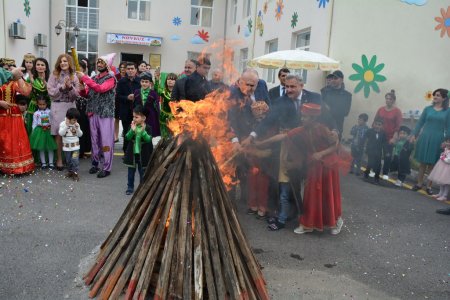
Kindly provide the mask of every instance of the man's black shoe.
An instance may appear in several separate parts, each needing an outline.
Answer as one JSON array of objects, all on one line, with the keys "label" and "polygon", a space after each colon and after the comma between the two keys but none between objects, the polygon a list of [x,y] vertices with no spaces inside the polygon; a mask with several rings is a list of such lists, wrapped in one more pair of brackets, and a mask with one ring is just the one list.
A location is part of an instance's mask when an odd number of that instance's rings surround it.
[{"label": "man's black shoe", "polygon": [[436,210],[436,213],[447,215],[450,215],[450,206],[449,208],[445,208],[439,209]]},{"label": "man's black shoe", "polygon": [[99,170],[99,168],[95,166],[92,166],[89,171],[89,174],[94,174],[98,172]]},{"label": "man's black shoe", "polygon": [[108,171],[103,170],[101,171],[97,174],[97,178],[102,178],[106,177],[110,175],[110,172]]}]

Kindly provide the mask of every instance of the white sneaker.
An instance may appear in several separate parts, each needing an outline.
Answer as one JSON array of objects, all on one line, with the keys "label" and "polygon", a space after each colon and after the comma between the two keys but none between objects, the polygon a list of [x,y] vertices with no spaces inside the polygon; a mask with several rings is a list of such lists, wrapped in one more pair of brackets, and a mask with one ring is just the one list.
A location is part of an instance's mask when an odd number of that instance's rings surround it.
[{"label": "white sneaker", "polygon": [[403,184],[400,180],[396,180],[395,185],[399,187],[402,187],[403,185]]},{"label": "white sneaker", "polygon": [[382,179],[385,180],[389,180],[389,176],[387,175],[382,175]]},{"label": "white sneaker", "polygon": [[372,171],[370,171],[369,176],[370,177],[372,177],[372,179],[375,175],[376,174]]},{"label": "white sneaker", "polygon": [[314,231],[311,229],[306,229],[301,225],[299,225],[299,228],[298,226],[295,230],[294,228],[294,233],[298,234],[302,234]]},{"label": "white sneaker", "polygon": [[339,217],[336,223],[336,227],[332,229],[331,228],[331,233],[332,235],[336,235],[340,233],[341,230],[343,225],[343,221],[341,217]]}]

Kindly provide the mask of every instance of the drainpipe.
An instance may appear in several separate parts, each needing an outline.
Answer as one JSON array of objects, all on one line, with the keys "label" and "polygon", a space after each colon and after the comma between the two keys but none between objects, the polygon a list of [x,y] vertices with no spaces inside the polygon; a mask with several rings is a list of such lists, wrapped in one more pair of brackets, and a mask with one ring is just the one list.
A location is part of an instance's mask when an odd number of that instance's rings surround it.
[{"label": "drainpipe", "polygon": [[2,40],[1,40],[4,46],[3,47],[3,56],[6,57],[7,57],[7,53],[6,52],[7,48],[6,44],[8,43],[6,42],[9,35],[8,32],[9,29],[8,29],[6,21],[5,2],[5,0],[2,0],[1,3],[2,10],[3,26],[4,26],[3,31],[4,29]]},{"label": "drainpipe", "polygon": [[332,29],[332,24],[334,20],[334,7],[335,1],[333,0],[331,6],[331,10],[329,22],[329,26],[328,41],[328,46],[327,55],[329,58],[330,54],[331,43]]},{"label": "drainpipe", "polygon": [[252,46],[251,57],[248,59],[250,60],[254,58],[254,52],[256,36],[256,28],[257,10],[259,0],[255,0],[254,3],[255,3],[254,8],[253,28],[253,33]]},{"label": "drainpipe", "polygon": [[52,46],[53,48],[52,39],[52,4],[52,0],[49,0],[49,23],[48,48],[48,59],[50,66],[53,65],[52,60]]},{"label": "drainpipe", "polygon": [[[227,0],[226,0],[225,7],[224,25],[223,36],[223,52],[224,54],[226,49],[227,35],[227,27],[228,9],[228,5],[229,1]],[[223,74],[224,72],[224,58],[223,58],[221,66],[221,70]]]}]

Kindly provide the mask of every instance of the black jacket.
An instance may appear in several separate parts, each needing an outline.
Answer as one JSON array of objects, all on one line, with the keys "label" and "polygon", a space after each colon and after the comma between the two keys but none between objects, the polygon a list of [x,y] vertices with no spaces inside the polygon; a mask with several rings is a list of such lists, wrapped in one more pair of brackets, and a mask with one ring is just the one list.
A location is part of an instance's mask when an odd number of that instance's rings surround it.
[{"label": "black jacket", "polygon": [[365,136],[365,138],[366,152],[368,156],[376,156],[381,158],[382,154],[383,148],[387,141],[387,138],[383,130],[377,133],[373,128],[370,128],[367,132]]},{"label": "black jacket", "polygon": [[132,120],[133,102],[127,99],[129,94],[134,94],[134,91],[141,88],[140,81],[139,77],[137,75],[132,81],[128,77],[124,77],[120,79],[117,85],[116,91],[116,95],[119,105],[119,118],[122,120]]},{"label": "black jacket", "polygon": [[195,102],[204,99],[206,95],[212,91],[208,80],[195,71],[194,73],[189,76],[186,80],[185,87],[185,95],[187,100],[190,100]]},{"label": "black jacket", "polygon": [[328,106],[333,117],[337,120],[342,119],[348,115],[351,107],[352,98],[352,94],[344,89],[344,87],[339,89],[335,89],[331,87],[326,87],[321,90],[322,95],[322,99]]},{"label": "black jacket", "polygon": [[172,91],[171,96],[171,100],[173,100],[177,101],[186,99],[185,90],[185,84],[187,79],[187,75],[183,77],[176,80],[175,85]]},{"label": "black jacket", "polygon": [[280,94],[280,85],[277,86],[272,88],[271,88],[268,93],[269,93],[269,96],[271,104],[273,105],[277,99],[281,97]]}]

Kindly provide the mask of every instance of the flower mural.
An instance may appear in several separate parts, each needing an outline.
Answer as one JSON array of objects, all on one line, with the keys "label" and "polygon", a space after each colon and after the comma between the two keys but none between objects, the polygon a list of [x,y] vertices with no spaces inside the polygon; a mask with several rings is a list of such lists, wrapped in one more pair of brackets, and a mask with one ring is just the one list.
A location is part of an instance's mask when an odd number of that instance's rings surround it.
[{"label": "flower mural", "polygon": [[446,12],[444,8],[441,8],[441,10],[440,10],[442,17],[435,17],[435,20],[439,23],[435,28],[436,31],[441,29],[440,36],[442,39],[445,35],[446,32],[447,34],[447,36],[450,37],[450,7],[449,5]]},{"label": "flower mural", "polygon": [[203,28],[200,32],[199,30],[197,34],[203,41],[208,42],[209,40],[209,33],[205,31],[204,30]]},{"label": "flower mural", "polygon": [[252,32],[253,24],[251,17],[248,21],[247,25],[248,31],[251,33]]},{"label": "flower mural", "polygon": [[25,0],[24,3],[24,11],[27,17],[29,17],[31,13],[31,9],[29,0]]},{"label": "flower mural", "polygon": [[255,30],[259,31],[259,36],[262,37],[264,32],[264,28],[263,19],[262,11],[260,10],[257,17],[255,26]]},{"label": "flower mural", "polygon": [[323,7],[324,9],[326,6],[327,3],[328,5],[329,0],[317,0],[319,3],[319,8]]},{"label": "flower mural", "polygon": [[283,0],[277,0],[275,12],[275,17],[277,20],[278,21],[280,20],[282,15],[283,15],[283,11],[284,7]]},{"label": "flower mural", "polygon": [[386,81],[386,77],[379,74],[386,64],[382,63],[377,65],[377,56],[375,55],[371,56],[370,63],[366,55],[362,55],[362,66],[355,63],[352,64],[352,68],[356,71],[356,74],[349,75],[349,79],[353,81],[360,81],[354,89],[354,93],[359,93],[364,87],[364,97],[368,98],[371,90],[377,93],[381,92],[377,83]]},{"label": "flower mural", "polygon": [[430,90],[426,92],[424,98],[426,101],[432,101],[433,99],[432,91]]},{"label": "flower mural", "polygon": [[298,14],[299,13],[295,12],[294,13],[292,16],[291,23],[291,27],[294,28],[297,26],[298,20]]},{"label": "flower mural", "polygon": [[180,26],[182,22],[181,18],[179,17],[174,17],[172,21],[173,25],[178,26]]}]

